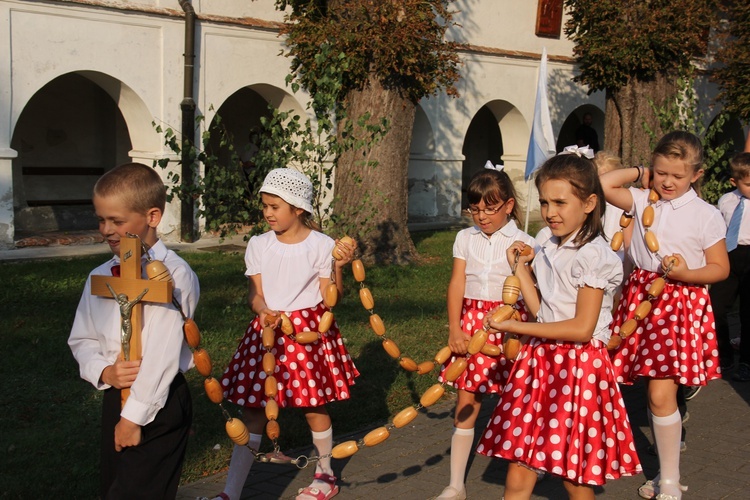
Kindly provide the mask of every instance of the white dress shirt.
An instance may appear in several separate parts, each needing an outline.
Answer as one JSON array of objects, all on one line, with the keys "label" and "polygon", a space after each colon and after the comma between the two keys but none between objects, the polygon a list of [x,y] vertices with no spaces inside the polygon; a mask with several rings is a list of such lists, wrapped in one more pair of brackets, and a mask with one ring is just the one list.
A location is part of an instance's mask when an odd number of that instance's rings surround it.
[{"label": "white dress shirt", "polygon": [[[151,422],[166,403],[170,386],[178,372],[184,372],[193,366],[192,354],[184,338],[182,317],[173,304],[160,304],[143,302],[142,361],[137,377],[131,388],[131,393],[121,412],[121,416],[139,425],[145,425]],[[111,387],[100,380],[102,372],[106,367],[114,364],[121,352],[121,317],[118,303],[111,297],[92,296],[91,291],[91,275],[111,276],[112,265],[119,264],[119,257],[114,257],[91,272],[86,282],[78,307],[68,343],[76,360],[79,364],[81,377],[101,391]],[[199,298],[200,291],[197,277],[187,263],[159,240],[149,251],[152,258],[164,262],[173,277],[175,285],[174,296],[180,303],[186,316],[192,317]]]},{"label": "white dress shirt", "polygon": [[466,279],[464,297],[472,299],[496,301],[502,300],[502,288],[506,277],[512,274],[512,270],[507,258],[506,251],[511,244],[516,241],[522,241],[533,248],[535,244],[534,239],[518,228],[515,221],[511,219],[501,228],[489,237],[476,226],[464,229],[457,234],[453,248],[453,257],[466,261],[466,267],[465,271]]},{"label": "white dress shirt", "polygon": [[750,207],[748,204],[748,199],[741,196],[737,189],[723,195],[719,200],[717,205],[723,217],[728,228],[733,214],[741,199],[744,206],[739,230],[738,241],[738,245],[750,245]]},{"label": "white dress shirt", "polygon": [[609,326],[612,320],[613,299],[623,279],[623,271],[622,262],[601,235],[578,249],[573,243],[576,233],[560,247],[558,237],[553,236],[542,245],[540,252],[535,258],[532,264],[541,297],[540,308],[537,317],[539,322],[548,323],[566,320],[575,317],[578,289],[585,286],[604,290],[604,295],[593,338],[608,343],[611,332]]},{"label": "white dress shirt", "polygon": [[642,217],[643,211],[648,204],[649,191],[631,187],[629,189],[633,197],[634,229],[628,254],[636,267],[652,272],[660,272],[662,258],[668,255],[679,253],[685,258],[688,268],[695,269],[706,266],[704,251],[726,237],[727,226],[718,209],[701,199],[692,188],[683,195],[673,200],[659,200],[654,204],[655,218],[650,230],[654,232],[659,244],[658,256],[651,252],[645,244]]}]

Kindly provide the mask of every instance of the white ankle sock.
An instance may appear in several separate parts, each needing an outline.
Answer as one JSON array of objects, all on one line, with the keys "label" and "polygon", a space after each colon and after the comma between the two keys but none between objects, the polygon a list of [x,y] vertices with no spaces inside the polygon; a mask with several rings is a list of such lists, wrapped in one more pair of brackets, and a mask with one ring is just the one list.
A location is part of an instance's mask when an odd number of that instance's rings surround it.
[{"label": "white ankle sock", "polygon": [[658,454],[660,469],[660,477],[661,483],[659,488],[659,492],[681,499],[682,493],[679,487],[680,474],[679,465],[680,457],[681,425],[681,417],[679,411],[675,411],[673,414],[663,417],[653,415],[652,419],[654,430],[654,437]]},{"label": "white ankle sock", "polygon": [[248,448],[248,446],[258,451],[261,441],[262,435],[249,433],[249,441],[247,446],[241,446],[235,445],[233,451],[224,491],[224,493],[228,495],[231,500],[239,500],[248,475],[254,461],[254,456]]},{"label": "white ankle sock", "polygon": [[[318,457],[330,454],[332,447],[332,427],[329,427],[327,430],[320,432],[311,431],[313,443],[316,449]],[[331,456],[324,458],[320,458],[317,462],[315,472],[333,475],[333,472],[331,466]],[[331,487],[329,483],[318,480],[314,480],[311,485],[312,486],[325,491],[329,491]]]},{"label": "white ankle sock", "polygon": [[474,435],[474,428],[468,429],[458,428],[454,427],[451,443],[450,474],[450,485],[460,492],[464,487],[464,481],[468,459],[472,451]]}]

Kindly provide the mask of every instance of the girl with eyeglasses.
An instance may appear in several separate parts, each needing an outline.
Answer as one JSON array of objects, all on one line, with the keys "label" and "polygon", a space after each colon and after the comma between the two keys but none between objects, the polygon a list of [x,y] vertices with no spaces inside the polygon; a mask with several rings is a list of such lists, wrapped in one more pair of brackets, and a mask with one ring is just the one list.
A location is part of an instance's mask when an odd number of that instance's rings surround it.
[{"label": "girl with eyeglasses", "polygon": [[[457,233],[453,249],[453,267],[447,295],[449,326],[449,345],[454,354],[442,367],[440,378],[442,383],[445,369],[457,358],[466,355],[469,340],[476,331],[483,328],[483,320],[489,312],[502,304],[502,288],[506,277],[512,273],[506,254],[507,248],[515,241],[523,241],[533,247],[535,240],[516,226],[517,214],[516,197],[513,185],[508,175],[488,161],[484,169],[473,176],[467,190],[470,211],[475,225]],[[491,357],[478,353],[472,357],[466,370],[452,385],[458,390],[451,447],[450,483],[437,498],[442,499],[466,499],[464,479],[468,460],[473,447],[474,428],[484,394],[500,393],[509,374],[511,363],[503,356]],[[496,332],[490,335],[488,343],[502,346],[502,333]],[[519,300],[523,321],[528,316],[523,302]]]}]

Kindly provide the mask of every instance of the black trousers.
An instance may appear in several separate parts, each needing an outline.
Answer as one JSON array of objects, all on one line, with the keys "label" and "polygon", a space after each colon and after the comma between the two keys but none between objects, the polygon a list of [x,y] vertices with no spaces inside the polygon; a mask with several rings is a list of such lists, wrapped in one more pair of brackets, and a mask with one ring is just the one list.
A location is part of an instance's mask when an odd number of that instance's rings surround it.
[{"label": "black trousers", "polygon": [[163,499],[175,499],[187,444],[189,431],[192,423],[192,403],[190,393],[184,377],[180,372],[171,384],[166,404],[157,414],[154,420],[142,428],[142,441],[140,445],[126,448],[120,452],[114,450],[114,428],[120,418],[121,402],[120,390],[112,388],[106,390],[103,399],[102,422],[101,475],[101,497],[106,500]]},{"label": "black trousers", "polygon": [[750,364],[750,245],[741,245],[729,252],[730,268],[730,274],[726,280],[712,285],[709,292],[714,313],[721,364],[725,366],[730,365],[735,357],[730,343],[729,326],[727,318],[727,314],[738,297],[740,302],[739,312],[741,327],[740,362]]}]

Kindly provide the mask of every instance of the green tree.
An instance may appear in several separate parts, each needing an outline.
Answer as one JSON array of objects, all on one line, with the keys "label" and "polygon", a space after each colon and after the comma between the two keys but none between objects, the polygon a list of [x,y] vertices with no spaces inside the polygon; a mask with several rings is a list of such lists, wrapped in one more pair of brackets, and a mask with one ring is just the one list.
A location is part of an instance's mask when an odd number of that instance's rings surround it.
[{"label": "green tree", "polygon": [[709,30],[715,18],[715,2],[710,0],[566,0],[565,4],[571,14],[564,31],[575,44],[574,53],[581,73],[574,78],[592,91],[606,91],[604,148],[620,156],[626,165],[647,162],[650,157],[649,137],[643,124],[659,136],[664,132],[651,104],[659,108],[677,96],[677,83],[680,77],[689,77],[693,71],[693,60],[705,54]]},{"label": "green tree", "polygon": [[724,2],[722,12],[725,22],[721,24],[727,28],[720,32],[717,57],[720,65],[712,74],[712,79],[718,83],[720,87],[718,98],[724,105],[727,112],[733,113],[746,122],[750,122],[750,4],[745,0],[732,0]]},{"label": "green tree", "polygon": [[329,61],[319,58],[320,46],[329,45],[333,54],[343,54],[348,70],[340,73],[340,91],[334,112],[337,123],[336,133],[340,140],[349,134],[366,138],[369,128],[386,122],[390,130],[379,142],[362,143],[360,147],[340,150],[335,159],[334,210],[337,226],[358,239],[362,253],[366,259],[404,263],[418,257],[407,228],[408,185],[407,178],[409,154],[416,105],[420,99],[444,90],[450,95],[456,94],[453,84],[459,78],[457,45],[444,39],[445,32],[452,22],[451,0],[277,0],[277,9],[289,11],[282,34],[287,36],[288,53],[292,58],[292,79],[315,97]]}]

